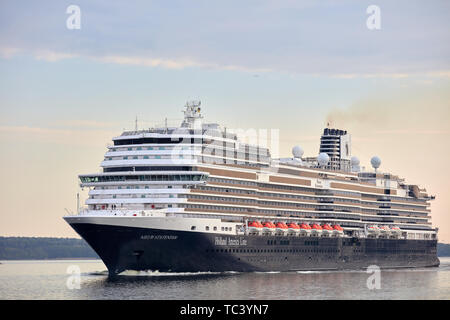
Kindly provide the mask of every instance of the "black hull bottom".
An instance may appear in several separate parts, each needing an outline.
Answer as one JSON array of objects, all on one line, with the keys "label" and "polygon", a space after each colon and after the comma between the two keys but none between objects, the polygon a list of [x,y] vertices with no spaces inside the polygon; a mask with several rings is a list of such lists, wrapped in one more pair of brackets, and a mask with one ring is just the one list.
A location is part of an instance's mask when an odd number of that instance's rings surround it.
[{"label": "black hull bottom", "polygon": [[114,275],[126,270],[157,270],[161,272],[212,272],[235,271],[241,272],[256,271],[289,271],[361,269],[373,265],[383,268],[428,267],[439,266],[436,250],[437,240],[414,240],[392,239],[310,237],[288,236],[232,236],[203,233],[90,224],[75,223],[71,225],[80,236],[85,239],[101,258],[107,267],[110,275]]}]

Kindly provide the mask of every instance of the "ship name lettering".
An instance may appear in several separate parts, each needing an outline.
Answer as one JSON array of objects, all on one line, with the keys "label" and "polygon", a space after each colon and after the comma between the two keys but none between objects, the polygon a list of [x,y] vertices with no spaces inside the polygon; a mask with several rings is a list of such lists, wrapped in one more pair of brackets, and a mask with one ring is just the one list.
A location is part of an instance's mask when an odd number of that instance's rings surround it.
[{"label": "ship name lettering", "polygon": [[230,239],[229,237],[228,241],[228,245],[240,245],[240,243],[239,239]]},{"label": "ship name lettering", "polygon": [[139,238],[142,240],[175,240],[179,237],[175,235],[143,235]]},{"label": "ship name lettering", "polygon": [[227,240],[221,237],[215,237],[215,245],[227,245]]},{"label": "ship name lettering", "polygon": [[240,239],[235,239],[227,237],[228,238],[219,237],[215,237],[215,245],[222,246],[230,245],[231,246],[245,246],[247,245],[247,241],[246,239],[238,238]]}]

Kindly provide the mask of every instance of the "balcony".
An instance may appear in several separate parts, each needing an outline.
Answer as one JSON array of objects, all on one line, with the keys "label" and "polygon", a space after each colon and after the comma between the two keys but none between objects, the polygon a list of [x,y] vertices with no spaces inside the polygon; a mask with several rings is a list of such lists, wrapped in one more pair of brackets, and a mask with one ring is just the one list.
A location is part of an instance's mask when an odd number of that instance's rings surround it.
[{"label": "balcony", "polygon": [[332,199],[322,198],[317,200],[319,201],[317,202],[322,203],[326,203],[333,204],[334,202]]},{"label": "balcony", "polygon": [[319,190],[315,192],[315,195],[333,196],[334,195],[332,191],[326,190]]}]

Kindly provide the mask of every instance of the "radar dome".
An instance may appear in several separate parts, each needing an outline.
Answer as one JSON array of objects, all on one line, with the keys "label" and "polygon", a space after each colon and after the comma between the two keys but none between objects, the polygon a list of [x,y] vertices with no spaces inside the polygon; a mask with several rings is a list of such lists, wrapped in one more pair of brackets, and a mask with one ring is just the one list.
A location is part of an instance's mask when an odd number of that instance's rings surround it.
[{"label": "radar dome", "polygon": [[324,166],[328,163],[330,159],[328,154],[326,153],[320,153],[317,159],[320,166]]},{"label": "radar dome", "polygon": [[304,150],[299,146],[294,146],[292,149],[292,153],[295,159],[296,158],[301,158],[303,156],[304,152]]},{"label": "radar dome", "polygon": [[379,168],[381,164],[381,159],[377,156],[375,156],[371,158],[371,162],[372,166],[374,169],[378,169]]},{"label": "radar dome", "polygon": [[360,160],[355,156],[354,155],[351,159],[351,165],[354,166],[358,166],[360,164]]}]

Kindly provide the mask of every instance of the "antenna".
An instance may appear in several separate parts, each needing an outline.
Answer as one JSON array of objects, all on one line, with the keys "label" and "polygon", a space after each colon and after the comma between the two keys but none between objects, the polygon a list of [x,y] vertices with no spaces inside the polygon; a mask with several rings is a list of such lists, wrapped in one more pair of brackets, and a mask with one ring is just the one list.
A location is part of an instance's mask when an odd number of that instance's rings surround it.
[{"label": "antenna", "polygon": [[80,197],[79,199],[79,193],[77,193],[77,214],[81,213],[80,212],[80,206],[79,201]]},{"label": "antenna", "polygon": [[201,114],[201,110],[200,105],[201,105],[201,101],[197,100],[199,101],[190,101],[186,102],[185,106],[184,115],[184,119],[182,123],[181,127],[187,128],[191,128],[194,127],[196,120],[199,120],[203,118]]},{"label": "antenna", "polygon": [[136,114],[135,125],[135,131],[138,131],[138,119]]}]

